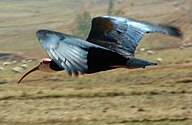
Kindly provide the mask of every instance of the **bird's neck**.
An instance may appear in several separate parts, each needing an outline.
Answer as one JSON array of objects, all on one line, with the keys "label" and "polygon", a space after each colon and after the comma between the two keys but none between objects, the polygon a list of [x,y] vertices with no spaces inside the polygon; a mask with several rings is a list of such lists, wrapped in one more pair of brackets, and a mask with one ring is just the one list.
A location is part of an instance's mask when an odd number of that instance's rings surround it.
[{"label": "bird's neck", "polygon": [[54,71],[60,71],[65,70],[59,66],[58,66],[52,59],[49,65],[51,71],[52,69],[52,73]]}]

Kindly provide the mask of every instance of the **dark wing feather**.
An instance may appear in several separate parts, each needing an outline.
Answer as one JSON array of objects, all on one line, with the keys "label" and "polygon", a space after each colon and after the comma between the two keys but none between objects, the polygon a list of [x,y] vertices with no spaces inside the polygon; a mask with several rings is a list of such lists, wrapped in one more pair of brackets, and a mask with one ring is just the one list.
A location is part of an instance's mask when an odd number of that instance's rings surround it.
[{"label": "dark wing feather", "polygon": [[119,53],[120,54],[126,56],[133,55],[138,45],[138,43],[144,34],[145,33],[158,32],[178,37],[182,36],[181,35],[181,33],[179,29],[166,25],[151,23],[144,21],[140,21],[134,20],[130,18],[114,17],[108,16],[105,16],[101,17],[97,17],[93,18],[92,23],[92,27],[89,36],[88,35],[87,41],[103,46],[112,50]]},{"label": "dark wing feather", "polygon": [[[56,47],[48,49],[47,51],[48,55],[58,64],[66,70],[69,75],[72,75],[73,72],[76,75],[78,75],[78,71],[81,71],[79,72],[83,73],[87,71],[87,54],[88,52],[82,48],[80,48],[77,46],[65,44],[65,42],[61,41],[60,41],[58,45]],[[80,53],[76,52],[77,49],[79,49]]]},{"label": "dark wing feather", "polygon": [[[69,75],[73,75],[71,74],[78,75],[80,71],[82,74],[87,72],[88,68],[87,60],[87,56],[89,48],[93,47],[97,48],[101,48],[106,49],[104,48],[99,46],[71,36],[64,34],[52,31],[46,31],[49,32],[49,38],[40,40],[40,43],[44,49],[45,49],[48,54],[54,61],[57,65],[66,70]],[[61,37],[62,39],[59,38]]]}]

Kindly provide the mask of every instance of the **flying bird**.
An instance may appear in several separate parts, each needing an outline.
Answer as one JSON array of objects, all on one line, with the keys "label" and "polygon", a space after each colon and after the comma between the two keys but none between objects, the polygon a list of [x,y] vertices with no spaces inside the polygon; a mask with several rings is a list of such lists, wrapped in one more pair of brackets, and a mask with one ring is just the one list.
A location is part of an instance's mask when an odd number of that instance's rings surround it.
[{"label": "flying bird", "polygon": [[142,59],[137,58],[134,56],[136,48],[140,40],[145,33],[150,33],[157,32],[177,37],[181,37],[182,35],[181,31],[177,28],[172,26],[162,24],[158,24],[149,22],[136,20],[129,18],[118,17],[108,16],[100,16],[92,19],[92,26],[89,34],[87,39],[85,40],[69,35],[63,33],[47,30],[40,30],[35,33],[43,49],[46,51],[50,58],[45,58],[40,61],[40,64],[28,72],[20,79],[18,83],[22,82],[22,79],[32,72],[38,70],[48,72],[60,71],[65,70],[69,76],[74,75],[95,73],[98,72],[118,68],[126,68],[130,69],[139,68],[145,68],[146,66],[157,65],[157,63]]}]

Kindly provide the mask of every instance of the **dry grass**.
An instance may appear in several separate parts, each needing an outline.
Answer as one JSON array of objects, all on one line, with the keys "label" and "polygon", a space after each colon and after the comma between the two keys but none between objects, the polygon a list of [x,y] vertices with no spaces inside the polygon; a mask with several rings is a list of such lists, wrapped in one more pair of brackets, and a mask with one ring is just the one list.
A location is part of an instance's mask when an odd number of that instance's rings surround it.
[{"label": "dry grass", "polygon": [[[138,51],[137,57],[148,59],[154,61],[159,57],[164,61],[158,66],[135,70],[119,69],[88,75],[81,76],[77,78],[73,77],[71,78],[67,77],[65,73],[61,72],[53,74],[49,74],[38,72],[32,74],[25,79],[22,84],[16,84],[19,78],[30,68],[38,64],[37,60],[28,63],[29,68],[21,73],[17,74],[11,71],[13,67],[21,65],[21,62],[11,65],[5,66],[5,70],[0,70],[0,79],[8,82],[5,84],[0,84],[0,124],[11,125],[50,125],[54,124],[59,125],[96,125],[94,124],[103,125],[111,124],[114,125],[190,125],[192,117],[192,70],[192,60],[191,47],[182,50],[177,47],[184,42],[189,42],[191,39],[190,33],[192,28],[191,23],[186,15],[191,13],[190,0],[181,1],[151,0],[144,2],[137,0],[124,0],[123,3],[115,5],[115,10],[121,10],[120,15],[125,16],[165,23],[168,22],[173,25],[180,26],[182,30],[186,32],[183,39],[177,39],[160,35],[145,36],[138,48],[146,47],[144,48],[169,47],[169,49],[159,50],[155,50],[155,54],[149,55]],[[93,5],[87,4],[85,0],[62,1],[58,0],[46,2],[34,0],[33,2],[25,1],[24,3],[17,1],[1,1],[0,17],[0,37],[1,51],[18,53],[31,58],[38,58],[42,57],[46,54],[40,47],[34,35],[35,31],[42,28],[45,29],[57,30],[69,33],[71,32],[69,26],[73,25],[76,14],[83,10],[88,10],[93,16],[106,14],[107,5],[105,0],[102,4],[91,1]]]},{"label": "dry grass", "polygon": [[[15,76],[6,84],[0,85],[0,109],[2,112],[0,121],[3,123],[14,124],[62,124],[91,124],[99,124],[103,125],[108,124],[122,125],[120,124],[135,125],[142,125],[146,124],[157,125],[166,124],[170,125],[174,124],[189,124],[192,117],[191,96],[192,90],[192,78],[191,73],[192,61],[184,61],[181,63],[173,62],[169,65],[169,60],[158,66],[144,69],[133,70],[119,69],[90,75],[86,75],[75,78],[69,78],[62,72],[55,74],[48,74],[37,72],[28,77],[22,84],[15,84],[21,75],[12,73],[8,69],[6,77],[10,78],[11,74]],[[192,50],[190,48],[183,50],[183,54],[187,51]],[[142,55],[147,56],[144,54],[139,54],[142,58]]]}]

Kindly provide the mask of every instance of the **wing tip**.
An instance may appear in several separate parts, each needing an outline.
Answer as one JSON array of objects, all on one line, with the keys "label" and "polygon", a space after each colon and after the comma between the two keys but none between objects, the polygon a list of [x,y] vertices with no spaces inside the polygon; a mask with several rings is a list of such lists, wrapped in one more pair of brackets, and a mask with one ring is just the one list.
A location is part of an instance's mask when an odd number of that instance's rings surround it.
[{"label": "wing tip", "polygon": [[183,37],[183,34],[180,28],[176,27],[171,27],[173,26],[170,27],[171,31],[171,35],[174,36],[179,37]]},{"label": "wing tip", "polygon": [[164,25],[165,29],[166,27],[167,33],[168,35],[169,33],[169,35],[182,38],[183,36],[183,34],[180,28],[178,27],[168,25]]}]

